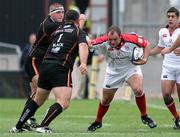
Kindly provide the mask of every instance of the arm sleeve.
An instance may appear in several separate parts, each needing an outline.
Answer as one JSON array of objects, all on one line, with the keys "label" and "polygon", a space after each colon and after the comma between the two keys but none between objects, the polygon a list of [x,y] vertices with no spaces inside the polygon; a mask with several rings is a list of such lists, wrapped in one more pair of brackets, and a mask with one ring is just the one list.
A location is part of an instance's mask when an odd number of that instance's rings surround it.
[{"label": "arm sleeve", "polygon": [[104,35],[102,36],[92,40],[91,42],[93,45],[102,44],[102,43],[107,41],[108,40],[108,36],[106,35]]},{"label": "arm sleeve", "polygon": [[162,33],[160,29],[159,33],[159,37],[158,46],[161,47],[165,47],[165,45],[162,39]]},{"label": "arm sleeve", "polygon": [[78,44],[80,43],[84,43],[88,44],[87,41],[87,35],[84,31],[80,29],[79,35]]}]

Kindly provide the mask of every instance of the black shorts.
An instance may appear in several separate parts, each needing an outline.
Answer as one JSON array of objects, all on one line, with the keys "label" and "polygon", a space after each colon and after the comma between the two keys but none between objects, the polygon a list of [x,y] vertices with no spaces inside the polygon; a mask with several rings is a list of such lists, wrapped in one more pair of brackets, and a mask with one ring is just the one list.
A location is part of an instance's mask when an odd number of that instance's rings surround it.
[{"label": "black shorts", "polygon": [[25,70],[28,76],[29,83],[30,82],[32,82],[32,79],[34,76],[39,74],[39,68],[41,64],[42,60],[40,59],[34,58],[36,57],[30,57],[30,55],[27,59],[26,63],[25,64]]},{"label": "black shorts", "polygon": [[56,63],[43,63],[40,68],[40,70],[38,82],[38,87],[41,88],[45,89],[50,90],[55,87],[72,87],[72,81],[71,72],[72,72],[71,70]]}]

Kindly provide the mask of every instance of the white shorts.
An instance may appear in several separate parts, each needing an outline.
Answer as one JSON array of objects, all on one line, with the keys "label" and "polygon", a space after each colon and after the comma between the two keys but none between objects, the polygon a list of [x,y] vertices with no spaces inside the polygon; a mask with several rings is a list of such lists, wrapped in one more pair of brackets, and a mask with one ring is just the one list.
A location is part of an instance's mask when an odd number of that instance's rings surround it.
[{"label": "white shorts", "polygon": [[172,67],[164,66],[163,64],[162,69],[161,80],[175,80],[176,82],[176,83],[180,84],[180,68]]},{"label": "white shorts", "polygon": [[106,73],[105,78],[103,85],[103,88],[108,89],[113,89],[121,87],[125,81],[127,81],[132,75],[137,74],[141,75],[142,77],[142,73],[141,68],[140,66],[136,66],[132,67],[126,70],[119,71],[119,73],[115,74]]}]

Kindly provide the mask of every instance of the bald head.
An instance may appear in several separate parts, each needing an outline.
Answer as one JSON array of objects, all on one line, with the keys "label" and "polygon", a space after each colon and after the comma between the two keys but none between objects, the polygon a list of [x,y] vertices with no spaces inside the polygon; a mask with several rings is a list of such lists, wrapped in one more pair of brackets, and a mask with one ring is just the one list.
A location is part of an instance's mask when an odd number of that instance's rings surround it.
[{"label": "bald head", "polygon": [[111,47],[115,48],[118,47],[119,43],[120,45],[121,39],[121,32],[119,28],[120,27],[115,26],[111,26],[108,30],[108,41]]}]

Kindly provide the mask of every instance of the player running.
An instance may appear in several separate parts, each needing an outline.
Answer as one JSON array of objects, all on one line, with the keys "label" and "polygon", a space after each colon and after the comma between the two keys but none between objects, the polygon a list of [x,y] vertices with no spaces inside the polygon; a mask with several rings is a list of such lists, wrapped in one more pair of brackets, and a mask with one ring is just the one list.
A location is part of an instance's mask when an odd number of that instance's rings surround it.
[{"label": "player running", "polygon": [[[130,86],[134,92],[137,105],[139,110],[141,114],[141,119],[143,123],[148,125],[150,128],[154,128],[157,126],[155,122],[149,117],[146,111],[146,105],[145,94],[143,90],[143,79],[141,69],[139,65],[142,65],[146,63],[148,59],[149,53],[149,42],[142,37],[135,34],[121,34],[121,32],[119,28],[115,26],[113,26],[109,28],[107,36],[104,36],[94,40],[89,43],[92,47],[100,52],[106,57],[107,66],[106,69],[106,73],[103,86],[103,91],[102,96],[97,113],[97,115],[95,121],[88,127],[87,131],[92,132],[96,130],[97,129],[102,127],[102,120],[104,116],[108,110],[111,102],[112,101],[115,94],[119,87],[126,81]],[[131,61],[132,52],[134,48],[135,47],[139,46],[137,47],[143,47],[144,49],[144,56],[133,64]]]}]

